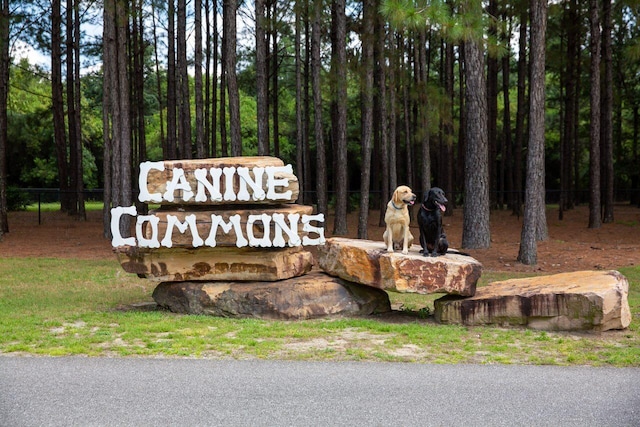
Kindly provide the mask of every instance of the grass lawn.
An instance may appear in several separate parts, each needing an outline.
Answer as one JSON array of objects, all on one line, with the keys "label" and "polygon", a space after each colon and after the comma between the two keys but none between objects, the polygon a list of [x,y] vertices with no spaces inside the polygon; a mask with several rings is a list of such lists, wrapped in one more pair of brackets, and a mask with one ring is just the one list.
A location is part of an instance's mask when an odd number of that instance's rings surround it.
[{"label": "grass lawn", "polygon": [[[351,360],[438,363],[482,363],[617,366],[640,366],[640,267],[619,269],[630,281],[629,301],[634,318],[628,330],[599,333],[561,333],[488,327],[467,327],[435,324],[429,314],[437,297],[391,293],[390,297],[396,306],[401,305],[402,321],[391,322],[383,316],[296,321],[271,321],[251,319],[232,319],[190,315],[176,315],[166,311],[146,309],[135,304],[152,301],[151,294],[156,284],[124,272],[116,261],[95,261],[31,258],[6,258],[0,260],[0,354],[185,357],[208,358],[317,360]],[[503,274],[484,273],[480,285],[510,277]]]}]

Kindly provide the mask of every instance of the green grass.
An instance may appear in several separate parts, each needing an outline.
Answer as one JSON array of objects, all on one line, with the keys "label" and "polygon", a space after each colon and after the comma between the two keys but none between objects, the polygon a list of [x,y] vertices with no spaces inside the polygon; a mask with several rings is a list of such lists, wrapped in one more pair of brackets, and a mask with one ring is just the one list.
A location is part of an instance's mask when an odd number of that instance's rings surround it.
[{"label": "green grass", "polygon": [[[599,333],[555,333],[518,328],[470,327],[436,324],[428,313],[432,313],[434,296],[390,293],[394,307],[402,307],[392,321],[386,316],[295,321],[271,321],[252,319],[233,319],[191,315],[176,315],[166,311],[145,309],[133,304],[152,302],[151,294],[156,284],[124,272],[116,261],[97,261],[13,258],[0,260],[0,354],[175,357],[312,360],[360,360],[389,362],[535,364],[614,366],[640,366],[640,267],[619,269],[630,281],[629,301],[634,318],[628,330]],[[480,284],[515,276],[486,272]]]},{"label": "green grass", "polygon": [[[33,212],[38,212],[39,206],[41,212],[55,212],[60,211],[60,202],[44,202],[39,204],[36,202],[26,206],[26,211]],[[85,201],[85,211],[101,211],[104,205],[102,201]]]}]

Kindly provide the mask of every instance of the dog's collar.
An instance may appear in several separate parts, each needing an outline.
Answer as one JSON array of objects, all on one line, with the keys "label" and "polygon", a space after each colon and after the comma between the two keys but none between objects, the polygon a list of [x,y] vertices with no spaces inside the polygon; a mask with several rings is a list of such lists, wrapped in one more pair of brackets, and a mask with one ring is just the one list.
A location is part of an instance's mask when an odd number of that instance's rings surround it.
[{"label": "dog's collar", "polygon": [[397,210],[401,210],[403,207],[402,205],[399,207],[398,208],[392,200],[391,202],[392,206]]},{"label": "dog's collar", "polygon": [[430,209],[426,208],[424,204],[422,204],[421,207],[425,210],[429,212],[433,211],[433,209]]}]

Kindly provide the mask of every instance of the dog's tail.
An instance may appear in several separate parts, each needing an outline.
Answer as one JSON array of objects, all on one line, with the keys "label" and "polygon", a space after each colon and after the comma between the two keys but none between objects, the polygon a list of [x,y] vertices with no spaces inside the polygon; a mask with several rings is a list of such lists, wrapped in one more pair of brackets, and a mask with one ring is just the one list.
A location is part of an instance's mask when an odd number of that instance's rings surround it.
[{"label": "dog's tail", "polygon": [[469,254],[458,250],[456,249],[448,249],[447,252],[447,254],[453,254],[465,256],[470,257],[472,257],[473,256]]}]

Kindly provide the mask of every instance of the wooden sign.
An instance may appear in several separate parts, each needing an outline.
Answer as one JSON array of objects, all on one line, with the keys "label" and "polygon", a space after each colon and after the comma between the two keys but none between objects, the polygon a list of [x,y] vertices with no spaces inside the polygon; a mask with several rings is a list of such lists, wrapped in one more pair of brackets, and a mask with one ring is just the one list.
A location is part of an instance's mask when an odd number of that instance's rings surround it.
[{"label": "wooden sign", "polygon": [[[140,164],[139,187],[139,201],[146,203],[160,203],[160,208],[145,215],[139,215],[135,206],[112,208],[111,213],[112,244],[124,269],[150,279],[166,281],[199,280],[281,280],[305,274],[313,266],[313,256],[301,247],[324,244],[324,215],[313,213],[313,207],[294,204],[299,195],[298,178],[293,174],[292,167],[273,157],[236,157],[232,158],[146,162]],[[134,234],[130,236],[121,236],[120,223],[124,215],[135,218]]]},{"label": "wooden sign", "polygon": [[291,165],[285,165],[280,159],[272,157],[237,157],[226,158],[174,161],[144,162],[140,165],[139,184],[140,191],[139,200],[144,203],[183,204],[223,205],[245,203],[258,204],[293,203],[297,200],[299,193],[298,179],[293,173]]}]

